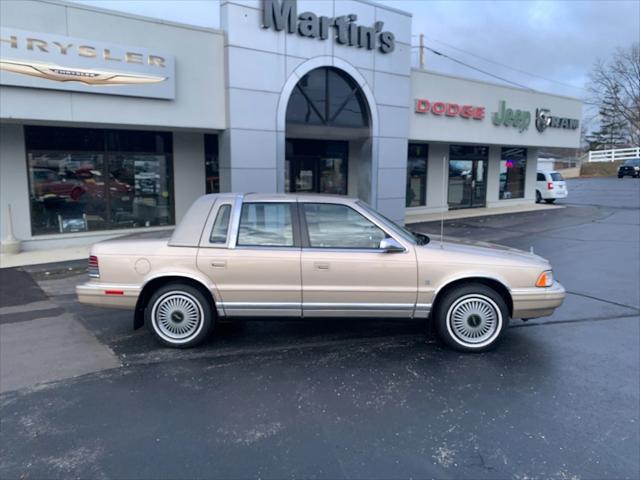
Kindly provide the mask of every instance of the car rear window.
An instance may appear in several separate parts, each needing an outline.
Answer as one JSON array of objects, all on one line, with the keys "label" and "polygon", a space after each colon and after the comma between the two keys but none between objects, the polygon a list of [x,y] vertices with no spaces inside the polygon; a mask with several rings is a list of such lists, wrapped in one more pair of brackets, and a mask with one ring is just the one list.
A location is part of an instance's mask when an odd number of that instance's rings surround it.
[{"label": "car rear window", "polygon": [[554,181],[564,181],[564,179],[560,173],[559,173],[553,172],[555,173],[550,173],[551,179]]},{"label": "car rear window", "polygon": [[624,164],[626,166],[640,166],[640,159],[629,159],[631,160],[627,160]]}]

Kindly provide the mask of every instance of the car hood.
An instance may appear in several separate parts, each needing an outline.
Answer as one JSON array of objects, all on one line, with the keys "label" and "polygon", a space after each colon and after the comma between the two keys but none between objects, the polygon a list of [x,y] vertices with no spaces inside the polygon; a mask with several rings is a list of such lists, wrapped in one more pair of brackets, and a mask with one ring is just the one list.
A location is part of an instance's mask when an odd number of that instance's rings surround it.
[{"label": "car hood", "polygon": [[426,246],[432,249],[439,249],[450,256],[452,261],[470,262],[484,264],[519,264],[525,266],[548,266],[549,262],[544,258],[535,254],[513,248],[492,243],[472,240],[448,237],[443,238],[442,247],[439,240],[434,239]]}]

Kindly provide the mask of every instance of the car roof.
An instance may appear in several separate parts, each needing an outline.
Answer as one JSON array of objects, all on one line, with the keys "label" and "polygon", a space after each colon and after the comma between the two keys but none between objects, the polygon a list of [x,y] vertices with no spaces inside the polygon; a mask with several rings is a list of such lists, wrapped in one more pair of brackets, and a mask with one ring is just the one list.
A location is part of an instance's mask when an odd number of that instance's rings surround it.
[{"label": "car roof", "polygon": [[304,202],[327,203],[354,204],[358,199],[341,195],[306,193],[262,193],[250,192],[248,193],[233,193],[211,194],[206,196],[218,199],[231,199],[242,198],[243,202]]}]

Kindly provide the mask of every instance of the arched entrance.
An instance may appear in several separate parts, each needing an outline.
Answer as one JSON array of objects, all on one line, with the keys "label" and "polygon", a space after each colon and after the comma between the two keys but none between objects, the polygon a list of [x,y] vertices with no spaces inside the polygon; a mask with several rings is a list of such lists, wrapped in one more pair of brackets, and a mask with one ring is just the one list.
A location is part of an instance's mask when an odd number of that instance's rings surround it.
[{"label": "arched entrance", "polygon": [[342,70],[331,66],[324,66],[312,70],[300,77],[289,98],[286,111],[286,134],[284,180],[284,192],[310,192],[357,196],[369,201],[371,190],[371,116],[368,103],[361,87],[352,77]]}]

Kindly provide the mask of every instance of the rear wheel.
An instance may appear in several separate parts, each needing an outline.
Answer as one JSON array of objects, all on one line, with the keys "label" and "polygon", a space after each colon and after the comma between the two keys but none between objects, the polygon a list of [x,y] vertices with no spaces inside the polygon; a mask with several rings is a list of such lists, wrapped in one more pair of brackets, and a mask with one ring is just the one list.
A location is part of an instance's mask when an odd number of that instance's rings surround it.
[{"label": "rear wheel", "polygon": [[621,179],[623,178],[623,175],[619,174],[618,173],[618,178]]},{"label": "rear wheel", "polygon": [[547,204],[551,204],[555,202],[556,199],[545,199],[545,201]]},{"label": "rear wheel", "polygon": [[180,283],[171,283],[160,288],[152,295],[145,310],[145,323],[151,332],[159,342],[166,346],[177,348],[186,348],[195,346],[205,340],[214,327],[213,310],[209,301],[199,290],[189,285]]},{"label": "rear wheel", "polygon": [[542,198],[540,191],[536,191],[536,203],[540,203],[541,202]]},{"label": "rear wheel", "polygon": [[507,305],[501,295],[491,288],[482,284],[468,284],[457,287],[446,293],[438,303],[434,312],[434,322],[439,338],[451,348],[465,352],[482,352],[494,348],[501,340],[508,324],[509,316]]}]

